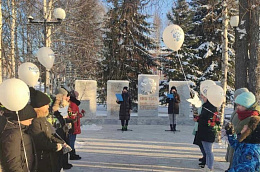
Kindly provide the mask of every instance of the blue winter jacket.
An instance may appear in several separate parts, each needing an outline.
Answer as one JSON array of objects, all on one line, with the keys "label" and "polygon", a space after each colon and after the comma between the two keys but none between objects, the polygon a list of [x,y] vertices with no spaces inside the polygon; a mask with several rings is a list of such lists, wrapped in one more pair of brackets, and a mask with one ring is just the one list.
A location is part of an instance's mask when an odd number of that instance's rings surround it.
[{"label": "blue winter jacket", "polygon": [[233,158],[232,166],[231,167],[228,171],[229,172],[260,172],[260,144],[255,144],[239,142],[238,141],[234,135],[229,135],[228,138],[230,144],[235,150]]}]

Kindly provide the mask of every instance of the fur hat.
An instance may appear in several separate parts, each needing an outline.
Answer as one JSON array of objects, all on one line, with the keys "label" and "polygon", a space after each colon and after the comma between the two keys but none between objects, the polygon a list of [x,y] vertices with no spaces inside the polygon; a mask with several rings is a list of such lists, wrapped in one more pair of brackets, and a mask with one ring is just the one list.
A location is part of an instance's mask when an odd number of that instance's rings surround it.
[{"label": "fur hat", "polygon": [[235,89],[234,95],[234,99],[236,99],[236,97],[244,92],[248,92],[250,91],[246,88],[240,88],[236,90]]},{"label": "fur hat", "polygon": [[68,96],[68,91],[64,88],[59,88],[58,93],[59,94],[61,94],[65,96]]},{"label": "fur hat", "polygon": [[238,140],[240,142],[250,143],[255,144],[259,144],[260,142],[260,116],[252,116],[251,118],[250,116],[250,121],[249,121],[247,130],[243,133],[240,136]]},{"label": "fur hat", "polygon": [[256,101],[256,99],[253,93],[251,92],[244,92],[242,93],[236,97],[235,102],[235,103],[245,107],[248,108],[250,108]]},{"label": "fur hat", "polygon": [[33,89],[35,88],[30,87],[30,98],[31,102],[30,103],[33,108],[39,108],[43,106],[48,105],[50,102],[50,98],[45,94],[40,91]]}]

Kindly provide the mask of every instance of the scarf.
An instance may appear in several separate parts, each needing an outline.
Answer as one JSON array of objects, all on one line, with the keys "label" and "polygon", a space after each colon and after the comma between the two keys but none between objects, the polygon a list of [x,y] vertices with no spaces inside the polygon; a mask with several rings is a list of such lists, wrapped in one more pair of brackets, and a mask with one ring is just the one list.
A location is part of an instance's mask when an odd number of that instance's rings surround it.
[{"label": "scarf", "polygon": [[238,117],[240,121],[252,116],[258,116],[258,114],[259,116],[258,111],[237,111]]}]

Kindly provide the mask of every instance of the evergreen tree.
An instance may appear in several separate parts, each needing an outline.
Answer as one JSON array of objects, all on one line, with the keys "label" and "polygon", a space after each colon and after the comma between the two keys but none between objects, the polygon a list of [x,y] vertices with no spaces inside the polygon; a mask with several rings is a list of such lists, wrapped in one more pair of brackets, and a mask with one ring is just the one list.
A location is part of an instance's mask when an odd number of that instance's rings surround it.
[{"label": "evergreen tree", "polygon": [[[194,55],[197,57],[197,61],[195,63],[199,70],[198,73],[202,73],[198,76],[197,85],[201,81],[207,79],[215,80],[216,81],[220,81],[222,74],[221,70],[222,50],[222,42],[221,38],[222,28],[222,9],[221,2],[216,0],[205,1],[205,0],[191,1],[192,8],[196,11],[193,20],[193,24],[195,25],[192,31],[196,36],[198,40],[196,44],[192,47],[198,52]],[[229,39],[229,61],[228,84],[233,87],[234,81],[233,73],[234,59],[234,51],[231,47],[234,42],[233,37],[230,33],[228,37]],[[231,31],[228,32],[231,33]]]},{"label": "evergreen tree", "polygon": [[106,88],[106,84],[108,80],[127,80],[130,82],[130,86],[131,92],[133,99],[137,99],[138,74],[147,74],[151,73],[150,70],[151,67],[156,65],[154,60],[149,51],[155,47],[154,40],[149,37],[151,33],[152,29],[149,24],[146,20],[149,17],[141,13],[141,2],[137,0],[133,1],[129,0],[112,0],[108,2],[111,2],[112,8],[108,11],[107,16],[105,23],[104,34],[104,47],[103,56],[104,58],[101,63],[102,65],[102,82],[103,88]]}]

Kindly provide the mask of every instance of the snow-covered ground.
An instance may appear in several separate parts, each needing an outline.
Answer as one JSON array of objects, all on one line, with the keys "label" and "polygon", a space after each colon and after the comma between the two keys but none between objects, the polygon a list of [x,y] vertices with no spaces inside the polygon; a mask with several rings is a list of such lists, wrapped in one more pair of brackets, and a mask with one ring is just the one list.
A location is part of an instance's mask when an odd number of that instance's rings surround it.
[{"label": "snow-covered ground", "polygon": [[[176,133],[164,131],[170,127],[161,125],[133,125],[128,127],[133,130],[131,131],[124,132],[117,130],[121,126],[113,125],[106,125],[100,126],[93,124],[91,125],[84,125],[82,128],[82,134],[77,136],[76,147],[77,153],[82,156],[82,159],[77,161],[70,161],[74,166],[73,168],[66,171],[77,172],[140,172],[145,171],[176,172],[197,172],[202,171],[198,166],[199,161],[197,160],[202,156],[197,146],[192,144],[194,137],[192,134],[193,126],[176,126],[181,131]],[[228,164],[224,160],[227,144],[224,138],[222,143],[214,143],[215,166],[215,172],[223,172],[228,168]]]}]

